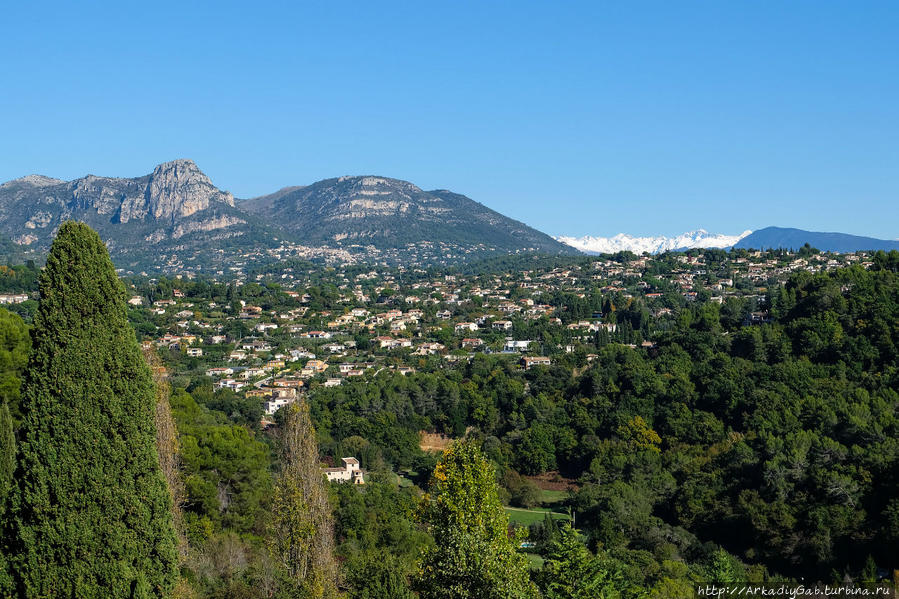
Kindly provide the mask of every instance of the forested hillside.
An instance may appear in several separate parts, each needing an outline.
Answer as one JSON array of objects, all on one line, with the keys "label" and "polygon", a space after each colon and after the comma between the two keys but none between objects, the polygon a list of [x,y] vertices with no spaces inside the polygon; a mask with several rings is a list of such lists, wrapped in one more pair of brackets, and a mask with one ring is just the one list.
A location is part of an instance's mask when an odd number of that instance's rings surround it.
[{"label": "forested hillside", "polygon": [[720,546],[755,572],[824,579],[833,573],[861,569],[868,556],[886,566],[899,550],[899,437],[897,358],[899,281],[894,270],[868,272],[853,268],[826,275],[794,277],[786,287],[771,294],[775,322],[749,327],[724,325],[719,305],[709,303],[681,313],[677,326],[651,350],[635,351],[619,344],[606,345],[593,364],[569,363],[521,373],[500,358],[475,358],[468,366],[450,372],[379,378],[374,385],[343,386],[318,392],[311,399],[317,421],[336,455],[346,439],[361,435],[386,462],[400,468],[418,468],[417,430],[433,428],[457,436],[468,428],[502,470],[511,469],[530,475],[557,469],[581,483],[569,501],[581,529],[640,584],[649,586],[680,571],[675,563],[712,564]]}]

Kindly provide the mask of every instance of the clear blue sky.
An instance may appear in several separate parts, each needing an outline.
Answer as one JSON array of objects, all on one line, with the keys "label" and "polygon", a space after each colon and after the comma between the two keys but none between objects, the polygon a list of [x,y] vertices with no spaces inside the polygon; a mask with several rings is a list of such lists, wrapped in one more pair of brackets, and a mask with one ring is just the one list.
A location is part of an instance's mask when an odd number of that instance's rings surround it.
[{"label": "clear blue sky", "polygon": [[377,174],[410,180],[425,189],[449,188],[552,234],[673,234],[700,227],[726,234],[773,224],[899,238],[899,3],[893,2],[524,2],[226,2],[6,3],[0,22],[0,181],[35,172],[67,179],[85,175],[138,176],[175,157],[192,157],[217,185],[243,198],[342,174]]}]

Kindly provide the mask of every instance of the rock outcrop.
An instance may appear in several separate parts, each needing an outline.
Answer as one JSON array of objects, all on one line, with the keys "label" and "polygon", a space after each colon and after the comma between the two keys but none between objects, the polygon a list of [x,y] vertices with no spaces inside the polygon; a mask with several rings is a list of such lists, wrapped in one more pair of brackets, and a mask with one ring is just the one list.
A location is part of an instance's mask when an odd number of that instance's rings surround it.
[{"label": "rock outcrop", "polygon": [[[69,219],[83,220],[99,231],[111,248],[139,250],[141,245],[152,244],[199,235],[220,229],[239,228],[247,224],[246,214],[237,208],[232,194],[217,188],[192,160],[180,159],[158,165],[151,174],[133,178],[102,177],[90,175],[68,182],[40,175],[29,175],[0,185],[0,231],[20,245],[37,246],[49,245],[53,234],[61,223]],[[239,236],[247,231],[235,231]]]},{"label": "rock outcrop", "polygon": [[188,216],[205,209],[215,202],[224,203],[234,207],[234,198],[230,193],[221,191],[215,187],[209,179],[192,160],[182,159],[161,164],[156,167],[150,176],[146,191],[147,209],[155,219],[175,219]]}]

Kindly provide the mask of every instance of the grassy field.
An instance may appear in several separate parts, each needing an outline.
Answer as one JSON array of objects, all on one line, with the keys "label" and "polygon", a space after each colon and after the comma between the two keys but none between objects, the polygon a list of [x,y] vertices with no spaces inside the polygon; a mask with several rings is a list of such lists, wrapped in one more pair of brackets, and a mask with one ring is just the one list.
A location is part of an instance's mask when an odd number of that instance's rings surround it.
[{"label": "grassy field", "polygon": [[543,521],[547,513],[551,514],[551,517],[558,520],[568,520],[570,517],[566,513],[554,512],[548,509],[535,509],[531,510],[507,507],[505,509],[509,516],[511,523],[526,526]]},{"label": "grassy field", "polygon": [[568,499],[569,494],[568,491],[560,490],[552,490],[544,489],[540,491],[540,502],[546,505],[560,502]]}]

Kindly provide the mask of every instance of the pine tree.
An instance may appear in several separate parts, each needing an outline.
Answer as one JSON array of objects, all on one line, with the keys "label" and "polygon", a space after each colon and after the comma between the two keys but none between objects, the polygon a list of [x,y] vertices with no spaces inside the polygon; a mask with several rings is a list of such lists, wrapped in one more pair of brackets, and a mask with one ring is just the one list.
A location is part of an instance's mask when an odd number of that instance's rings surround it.
[{"label": "pine tree", "polygon": [[422,557],[414,586],[422,599],[499,599],[528,598],[539,595],[530,579],[525,558],[516,551],[517,538],[509,538],[508,519],[500,502],[494,470],[476,444],[463,440],[447,449],[434,470],[419,516],[429,527],[436,543]]},{"label": "pine tree", "polygon": [[621,572],[611,564],[606,564],[600,558],[593,556],[580,540],[578,531],[567,523],[558,533],[557,538],[548,544],[548,549],[542,569],[538,575],[545,599],[608,599],[621,597],[625,586]]},{"label": "pine tree", "polygon": [[287,573],[289,584],[296,587],[305,597],[321,598],[337,596],[337,568],[333,553],[334,549],[333,522],[326,484],[320,464],[315,430],[310,418],[308,405],[303,400],[285,407],[282,444],[282,471],[275,488],[272,505],[273,519],[270,534],[270,549]]},{"label": "pine tree", "polygon": [[33,346],[23,385],[24,418],[21,429],[14,509],[16,550],[13,567],[20,597],[167,597],[177,577],[177,558],[171,499],[158,462],[154,421],[155,399],[151,376],[126,315],[126,291],[98,234],[82,223],[68,222],[61,225],[40,280],[40,302],[32,330]]}]

